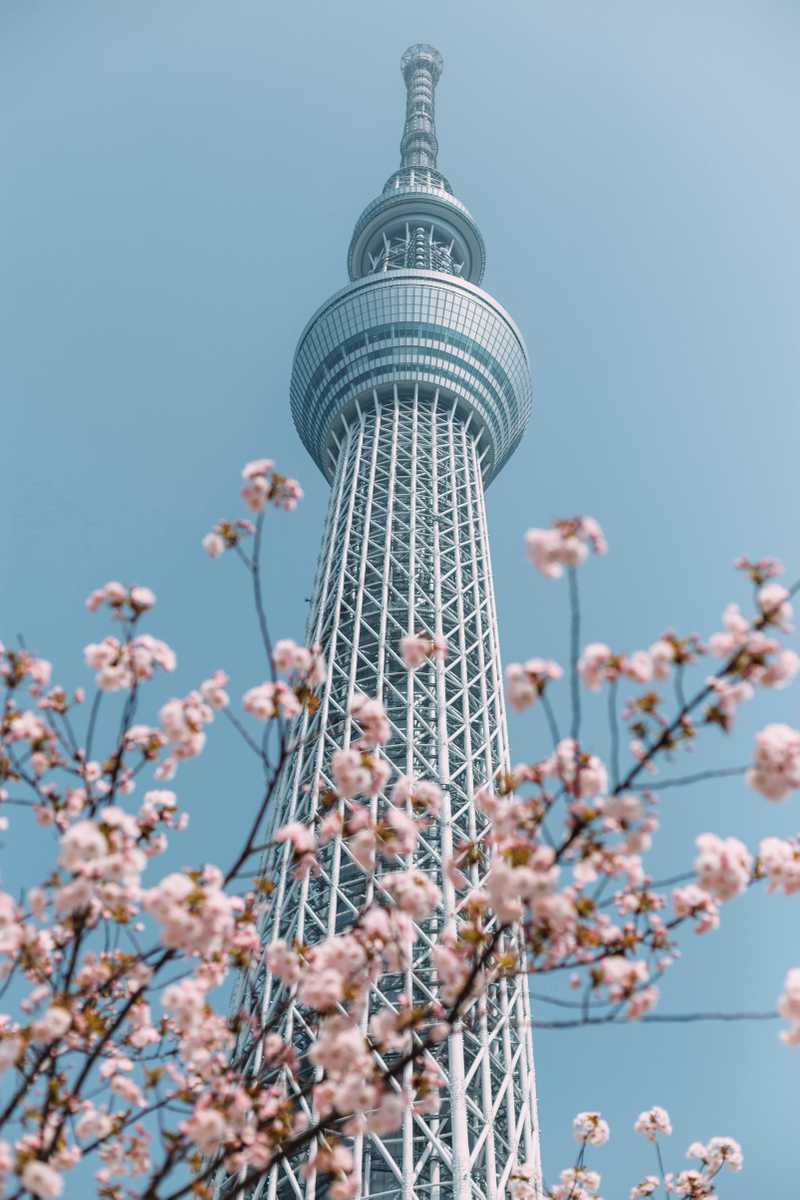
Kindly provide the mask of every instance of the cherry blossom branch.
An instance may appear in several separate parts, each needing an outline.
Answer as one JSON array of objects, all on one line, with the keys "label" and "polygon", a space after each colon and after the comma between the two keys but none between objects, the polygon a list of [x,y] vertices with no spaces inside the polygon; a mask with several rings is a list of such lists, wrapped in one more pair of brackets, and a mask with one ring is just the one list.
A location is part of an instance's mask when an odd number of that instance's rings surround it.
[{"label": "cherry blossom branch", "polygon": [[[629,789],[633,782],[652,760],[658,752],[670,744],[675,733],[681,728],[684,718],[691,714],[714,690],[712,682],[708,682],[680,707],[676,716],[665,728],[657,739],[645,752],[614,790],[614,794],[619,794]],[[721,667],[713,676],[713,680],[722,679],[733,671],[741,655],[741,649],[737,647]],[[776,610],[767,610],[751,623],[751,629],[758,631],[762,630],[776,614]],[[800,578],[786,592],[787,599],[793,597],[800,589]]]},{"label": "cherry blossom branch", "polygon": [[735,777],[744,775],[750,769],[748,765],[728,768],[714,768],[698,772],[690,775],[667,780],[655,781],[639,785],[634,789],[648,792],[689,785],[713,779]]},{"label": "cherry blossom branch", "polygon": [[[670,1023],[719,1022],[760,1021],[779,1019],[779,1014],[776,1010],[765,1012],[737,1012],[733,1013],[715,1012],[696,1012],[681,1014],[669,1014],[647,1013],[636,1019],[642,1023]],[[532,1019],[532,1026],[538,1029],[571,1029],[585,1026],[604,1025],[630,1025],[630,1020],[617,1014],[598,1016],[583,1016],[573,1020],[551,1021]],[[551,998],[547,998],[550,1003],[559,1003]]]}]

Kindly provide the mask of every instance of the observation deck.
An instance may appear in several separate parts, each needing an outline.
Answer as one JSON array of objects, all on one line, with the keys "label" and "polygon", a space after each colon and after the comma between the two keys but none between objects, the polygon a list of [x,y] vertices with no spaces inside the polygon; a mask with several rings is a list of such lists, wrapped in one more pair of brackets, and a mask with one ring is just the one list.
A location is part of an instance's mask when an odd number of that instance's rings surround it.
[{"label": "observation deck", "polygon": [[464,412],[472,414],[472,426],[484,432],[484,483],[488,483],[512,454],[524,432],[531,410],[531,387],[525,343],[514,321],[490,295],[467,280],[429,270],[400,269],[360,278],[333,296],[314,315],[301,336],[295,356],[291,385],[291,408],[296,427],[310,455],[330,480],[333,473],[329,451],[338,427],[352,411],[357,401],[388,384],[430,384],[458,401]]},{"label": "observation deck", "polygon": [[433,387],[457,406],[480,434],[484,484],[489,482],[508,460],[522,437],[533,405],[526,347],[519,329],[501,305],[480,286],[486,263],[485,245],[479,227],[437,166],[438,150],[434,114],[434,92],[443,64],[435,48],[419,43],[404,53],[401,66],[407,89],[406,118],[401,144],[401,165],[357,220],[346,260],[351,283],[324,303],[304,329],[295,354],[290,391],[292,412],[301,440],[326,477],[331,481],[337,433],[359,402],[390,385]]}]

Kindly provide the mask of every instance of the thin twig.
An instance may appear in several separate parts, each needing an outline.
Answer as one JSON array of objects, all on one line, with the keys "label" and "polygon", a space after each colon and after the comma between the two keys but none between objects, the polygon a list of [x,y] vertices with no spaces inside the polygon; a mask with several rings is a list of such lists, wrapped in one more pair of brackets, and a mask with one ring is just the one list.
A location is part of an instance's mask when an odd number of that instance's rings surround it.
[{"label": "thin twig", "polygon": [[581,719],[580,682],[578,671],[578,665],[580,649],[580,609],[577,576],[575,567],[569,567],[568,572],[570,607],[570,676],[572,710],[571,737],[577,742],[579,736]]}]

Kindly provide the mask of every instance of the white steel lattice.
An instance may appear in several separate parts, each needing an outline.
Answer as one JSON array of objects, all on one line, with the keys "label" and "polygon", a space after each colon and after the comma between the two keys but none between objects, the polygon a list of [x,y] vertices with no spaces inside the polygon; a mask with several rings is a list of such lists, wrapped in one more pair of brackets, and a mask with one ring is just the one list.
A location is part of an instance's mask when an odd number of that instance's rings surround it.
[{"label": "white steel lattice", "polygon": [[[429,873],[443,890],[443,912],[420,926],[411,965],[405,975],[385,975],[375,988],[371,1007],[392,1006],[401,991],[422,1004],[435,994],[429,948],[440,930],[457,915],[457,898],[441,867],[453,844],[481,835],[481,818],[473,803],[474,790],[508,765],[508,748],[483,489],[480,434],[453,398],[434,386],[394,384],[363,396],[340,425],[330,453],[334,480],[309,626],[309,642],[321,642],[329,662],[329,677],[316,714],[304,714],[297,729],[298,747],[285,773],[273,820],[314,822],[322,793],[333,784],[328,773],[332,753],[360,735],[347,709],[354,691],[381,698],[391,722],[391,737],[383,751],[395,776],[400,773],[438,782],[445,789],[441,816],[423,832],[411,864]],[[505,1195],[510,1170],[517,1162],[538,1161],[534,1075],[526,981],[522,978],[499,982],[472,1011],[464,1026],[438,1053],[448,1080],[437,1117],[407,1114],[402,1129],[386,1137],[368,1133],[354,1141],[364,1196],[374,1200],[492,1200]],[[287,846],[275,855],[270,871],[277,884],[263,936],[312,943],[347,927],[376,889],[381,897],[380,870],[372,881],[352,858],[345,840],[327,846],[320,876],[294,880]],[[241,1197],[316,1199],[325,1195],[326,1183],[302,1176],[302,1163],[286,1161]],[[445,661],[433,660],[408,673],[398,651],[401,637],[412,630],[444,635],[449,648]],[[311,1037],[307,1011],[293,1004],[285,1015],[284,1033],[302,1051]],[[264,1015],[273,1009],[283,985],[267,976],[248,984]],[[373,804],[380,810],[390,802],[384,793]],[[255,1046],[251,1065],[257,1071],[259,1048]]]}]

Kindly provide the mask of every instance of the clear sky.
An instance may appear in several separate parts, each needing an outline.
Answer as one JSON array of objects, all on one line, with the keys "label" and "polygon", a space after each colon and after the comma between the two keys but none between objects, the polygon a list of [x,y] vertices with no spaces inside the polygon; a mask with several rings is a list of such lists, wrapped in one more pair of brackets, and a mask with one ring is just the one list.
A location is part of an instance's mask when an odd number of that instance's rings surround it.
[{"label": "clear sky", "polygon": [[[5,0],[0,11],[0,148],[5,192],[0,230],[0,366],[3,482],[2,633],[55,660],[63,683],[87,682],[79,648],[106,631],[82,606],[89,587],[116,577],[153,586],[162,601],[149,628],[177,648],[181,694],[219,665],[229,670],[238,693],[255,682],[256,636],[234,561],[208,562],[198,540],[217,517],[237,514],[238,469],[245,459],[268,453],[304,482],[308,497],[296,514],[274,520],[272,609],[276,634],[301,637],[328,491],[292,429],[286,396],[295,339],[316,306],[346,281],[345,252],[355,218],[397,164],[404,103],[398,56],[411,41],[432,41],[446,58],[437,100],[441,166],[481,224],[489,252],[485,284],[519,322],[530,347],[536,407],[526,440],[488,495],[503,650],[507,659],[565,653],[564,589],[533,575],[521,552],[525,527],[584,510],[606,526],[612,553],[584,570],[586,637],[629,649],[648,644],[668,626],[711,633],[728,598],[747,599],[730,566],[737,553],[778,555],[800,572],[796,498],[800,411],[797,400],[800,171],[797,152],[800,9],[795,0],[569,0],[429,0],[272,3],[268,0],[72,1]],[[577,1108],[601,1107],[617,1137],[594,1158],[612,1200],[655,1165],[629,1128],[641,1108],[661,1102],[673,1113],[675,1164],[690,1140],[727,1132],[743,1141],[747,1172],[724,1182],[723,1198],[777,1195],[796,1163],[800,1053],[780,1047],[775,1025],[698,1025],[539,1033],[536,1044],[543,1151],[549,1178],[574,1155],[568,1125]],[[788,967],[800,963],[798,898],[737,901],[706,944],[690,943],[664,992],[661,1010],[772,1008]],[[797,830],[797,800],[775,809],[736,781],[668,795],[658,870],[683,870],[705,829],[748,839]],[[187,765],[177,782],[193,813],[178,861],[225,861],[252,805],[254,780],[219,728],[205,766]],[[786,693],[742,716],[734,739],[716,735],[692,764],[746,762],[752,732],[770,718],[799,723],[796,695]],[[18,820],[0,857],[3,886],[32,882],[41,867]],[[511,727],[516,758],[542,756],[547,745],[536,713]]]}]

